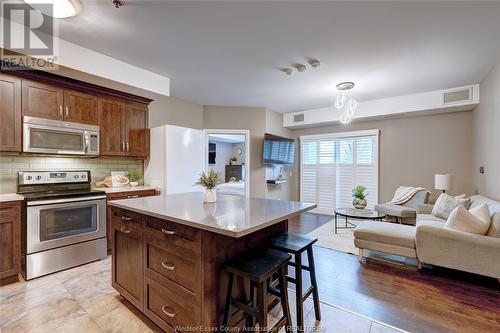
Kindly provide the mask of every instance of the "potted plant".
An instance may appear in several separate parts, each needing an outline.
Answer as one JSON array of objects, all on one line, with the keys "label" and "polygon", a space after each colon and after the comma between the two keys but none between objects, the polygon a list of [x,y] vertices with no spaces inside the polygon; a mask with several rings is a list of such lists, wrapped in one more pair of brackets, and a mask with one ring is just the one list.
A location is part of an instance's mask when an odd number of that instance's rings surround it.
[{"label": "potted plant", "polygon": [[218,172],[212,169],[207,173],[203,172],[201,173],[197,183],[205,188],[204,196],[203,197],[204,203],[214,203],[216,200],[216,193],[215,188],[216,190],[217,185],[221,183],[221,174]]},{"label": "potted plant", "polygon": [[133,170],[132,170],[126,173],[126,177],[127,177],[131,186],[137,186],[142,178],[142,176],[139,170],[137,169]]},{"label": "potted plant", "polygon": [[236,165],[237,159],[237,157],[234,157],[234,156],[229,159],[229,164],[232,165]]},{"label": "potted plant", "polygon": [[352,190],[352,195],[354,198],[353,203],[353,207],[357,209],[362,209],[366,208],[367,204],[366,197],[369,194],[364,192],[368,189],[365,186],[359,185]]}]

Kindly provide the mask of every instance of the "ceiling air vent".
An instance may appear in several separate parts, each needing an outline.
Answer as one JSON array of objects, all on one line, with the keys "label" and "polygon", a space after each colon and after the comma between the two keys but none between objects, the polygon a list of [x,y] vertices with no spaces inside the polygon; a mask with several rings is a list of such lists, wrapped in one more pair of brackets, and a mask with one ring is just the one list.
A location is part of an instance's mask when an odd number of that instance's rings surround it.
[{"label": "ceiling air vent", "polygon": [[473,92],[472,87],[466,87],[464,88],[460,88],[447,90],[443,92],[443,104],[452,104],[468,102],[472,102],[473,96]]},{"label": "ceiling air vent", "polygon": [[303,122],[304,120],[304,114],[302,113],[300,114],[295,114],[293,117],[293,121],[294,123],[299,122]]}]

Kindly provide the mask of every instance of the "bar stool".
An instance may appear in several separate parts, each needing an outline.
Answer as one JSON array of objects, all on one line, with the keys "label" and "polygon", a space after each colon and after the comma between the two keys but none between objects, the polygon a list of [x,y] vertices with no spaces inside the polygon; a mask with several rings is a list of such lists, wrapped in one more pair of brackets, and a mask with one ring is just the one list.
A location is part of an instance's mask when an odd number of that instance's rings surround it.
[{"label": "bar stool", "polygon": [[[223,323],[223,327],[227,328],[232,318],[240,311],[252,317],[252,326],[258,321],[261,331],[270,332],[276,332],[286,325],[286,331],[291,333],[291,321],[286,282],[286,275],[285,271],[291,255],[274,250],[265,248],[257,248],[236,257],[228,261],[223,264],[223,272],[227,273],[229,277],[226,297]],[[269,303],[269,294],[278,294],[282,305],[283,315],[273,327],[268,329],[268,323],[267,319]],[[233,297],[234,277],[241,278],[250,282],[250,300],[240,301]],[[278,281],[279,289],[270,287],[269,283],[271,278],[275,273],[278,277]],[[257,289],[257,302],[255,302],[255,289]],[[232,307],[238,308],[235,312],[232,312]]]},{"label": "bar stool", "polygon": [[[297,323],[297,329],[302,331],[304,322],[303,304],[308,297],[313,293],[314,307],[316,320],[321,320],[320,306],[313,254],[313,245],[318,239],[304,235],[293,233],[287,233],[272,237],[268,241],[268,246],[273,249],[294,255],[294,262],[288,262],[288,266],[293,266],[295,269],[295,278],[288,275],[285,277],[290,283],[295,283],[296,289],[296,301]],[[310,272],[311,287],[304,293],[303,292],[302,269]],[[307,250],[308,262],[308,266],[302,265],[302,253]]]}]

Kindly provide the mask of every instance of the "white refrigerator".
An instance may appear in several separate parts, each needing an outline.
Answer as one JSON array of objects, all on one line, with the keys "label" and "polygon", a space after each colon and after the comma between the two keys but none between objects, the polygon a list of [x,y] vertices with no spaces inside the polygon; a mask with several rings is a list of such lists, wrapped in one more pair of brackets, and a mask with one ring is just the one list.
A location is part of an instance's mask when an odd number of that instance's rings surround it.
[{"label": "white refrigerator", "polygon": [[195,184],[201,172],[205,170],[206,146],[206,136],[203,131],[194,129],[170,125],[166,125],[150,129],[150,156],[145,165],[144,179],[146,184],[161,189],[162,193],[171,194],[196,191],[200,192],[203,191],[202,187]]}]

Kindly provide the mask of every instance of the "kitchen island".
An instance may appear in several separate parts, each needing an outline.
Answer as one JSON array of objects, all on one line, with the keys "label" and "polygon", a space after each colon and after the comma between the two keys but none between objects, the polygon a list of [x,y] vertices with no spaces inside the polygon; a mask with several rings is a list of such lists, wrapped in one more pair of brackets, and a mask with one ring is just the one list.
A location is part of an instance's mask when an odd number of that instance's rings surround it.
[{"label": "kitchen island", "polygon": [[[317,207],[313,204],[227,195],[218,195],[216,204],[204,204],[202,193],[187,193],[113,201],[108,203],[111,207],[112,251],[112,285],[125,298],[165,331],[170,332],[183,330],[196,331],[218,328],[222,322],[226,277],[221,272],[221,263],[249,249],[263,245],[268,237],[288,231],[287,219]],[[245,293],[244,286],[240,286],[241,292]]]}]

